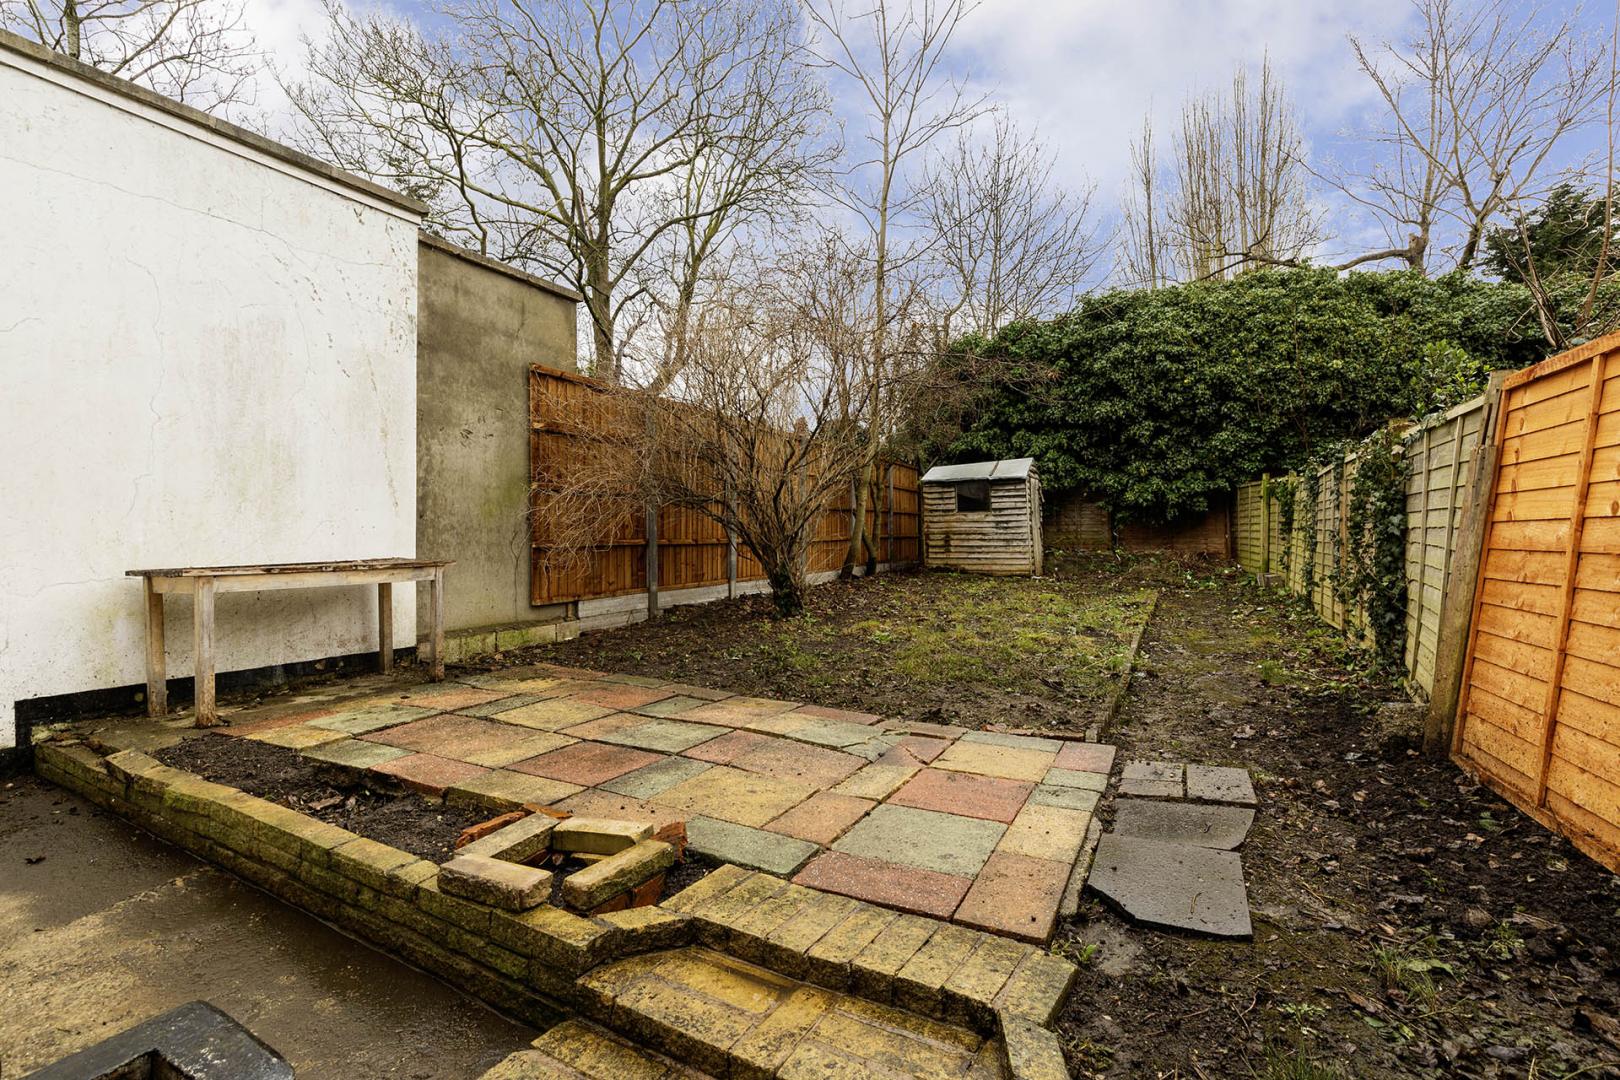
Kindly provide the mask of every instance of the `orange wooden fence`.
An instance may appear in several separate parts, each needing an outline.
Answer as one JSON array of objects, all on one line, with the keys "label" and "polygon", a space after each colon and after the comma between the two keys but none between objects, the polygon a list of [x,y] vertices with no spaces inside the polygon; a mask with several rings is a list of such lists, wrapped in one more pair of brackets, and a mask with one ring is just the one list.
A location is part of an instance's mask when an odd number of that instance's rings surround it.
[{"label": "orange wooden fence", "polygon": [[1612,334],[1509,376],[1503,387],[1502,417],[1496,432],[1498,469],[1491,493],[1453,745],[1455,759],[1508,799],[1613,869],[1620,869],[1620,334]]},{"label": "orange wooden fence", "polygon": [[[532,500],[531,602],[537,605],[633,594],[648,589],[646,513],[630,509],[617,527],[599,538],[585,558],[553,559],[547,541],[552,510],[547,504],[547,486],[566,481],[566,469],[553,468],[581,451],[581,424],[600,423],[600,410],[590,407],[589,396],[603,393],[599,383],[571,373],[535,366],[530,375],[531,469],[535,482]],[[658,509],[654,540],[657,562],[657,587],[662,591],[758,581],[765,577],[761,566],[742,545],[734,545],[721,523],[691,507],[665,506]],[[868,535],[874,537],[880,563],[909,563],[919,558],[920,500],[917,469],[909,465],[885,461],[879,471],[877,497],[867,504]],[[811,574],[837,570],[843,561],[853,526],[853,492],[846,492],[832,502],[817,520],[807,566]]]}]

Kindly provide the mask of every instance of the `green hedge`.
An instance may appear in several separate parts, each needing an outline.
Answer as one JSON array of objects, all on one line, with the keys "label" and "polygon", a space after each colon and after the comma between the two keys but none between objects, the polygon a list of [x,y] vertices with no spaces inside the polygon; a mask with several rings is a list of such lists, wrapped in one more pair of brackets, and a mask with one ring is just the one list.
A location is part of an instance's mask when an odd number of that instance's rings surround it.
[{"label": "green hedge", "polygon": [[1533,363],[1546,353],[1523,287],[1455,276],[1431,280],[1410,272],[1338,274],[1324,269],[1253,272],[1231,281],[1200,283],[1149,291],[1115,291],[1086,299],[1077,311],[1052,321],[1015,324],[989,340],[963,341],[960,350],[995,359],[996,383],[962,418],[961,435],[937,452],[946,460],[1035,456],[1047,491],[1083,490],[1126,518],[1161,521],[1205,509],[1243,480],[1294,467],[1336,441],[1366,435],[1393,417],[1416,415],[1476,393],[1486,370]]}]

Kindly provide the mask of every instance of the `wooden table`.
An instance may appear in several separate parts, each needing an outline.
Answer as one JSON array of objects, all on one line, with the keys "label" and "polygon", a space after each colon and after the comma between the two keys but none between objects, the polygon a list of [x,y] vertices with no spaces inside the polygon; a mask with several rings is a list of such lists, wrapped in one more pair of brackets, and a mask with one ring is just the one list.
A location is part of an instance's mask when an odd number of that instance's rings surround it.
[{"label": "wooden table", "polygon": [[293,564],[263,564],[126,571],[127,576],[142,577],[146,604],[146,678],[148,715],[161,716],[167,712],[163,603],[165,594],[188,594],[194,597],[193,631],[195,655],[195,726],[204,727],[217,725],[213,639],[215,594],[221,592],[253,592],[279,589],[336,586],[377,585],[379,608],[379,668],[386,673],[393,669],[393,583],[430,582],[429,676],[434,682],[444,678],[444,571],[452,562],[408,559],[375,559]]}]

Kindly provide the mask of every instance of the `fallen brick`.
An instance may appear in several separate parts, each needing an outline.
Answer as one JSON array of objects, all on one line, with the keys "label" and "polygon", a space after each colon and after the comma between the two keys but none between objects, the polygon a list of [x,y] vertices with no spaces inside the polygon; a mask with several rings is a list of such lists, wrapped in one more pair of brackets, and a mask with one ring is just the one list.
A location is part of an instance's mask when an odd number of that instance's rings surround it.
[{"label": "fallen brick", "polygon": [[438,879],[441,891],[510,911],[526,911],[549,899],[553,875],[547,871],[485,856],[460,854],[441,866]]}]

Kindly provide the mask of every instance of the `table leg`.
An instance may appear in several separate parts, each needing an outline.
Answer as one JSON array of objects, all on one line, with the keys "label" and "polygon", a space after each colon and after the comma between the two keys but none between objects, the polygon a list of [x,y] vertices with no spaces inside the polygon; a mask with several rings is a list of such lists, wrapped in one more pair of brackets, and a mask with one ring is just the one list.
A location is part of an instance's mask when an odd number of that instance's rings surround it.
[{"label": "table leg", "polygon": [[195,580],[194,603],[194,654],[195,658],[194,679],[195,713],[194,727],[209,727],[218,725],[215,697],[215,676],[213,646],[215,582],[211,577],[200,577]]},{"label": "table leg", "polygon": [[393,591],[392,583],[378,583],[379,670],[384,673],[392,673],[394,666],[394,652]]},{"label": "table leg", "polygon": [[435,572],[430,585],[430,666],[429,677],[431,681],[441,681],[445,674],[444,651],[444,575],[441,569]]},{"label": "table leg", "polygon": [[156,590],[150,577],[142,579],[145,605],[146,633],[146,695],[148,715],[154,717],[165,715],[167,711],[164,624],[164,595]]}]

